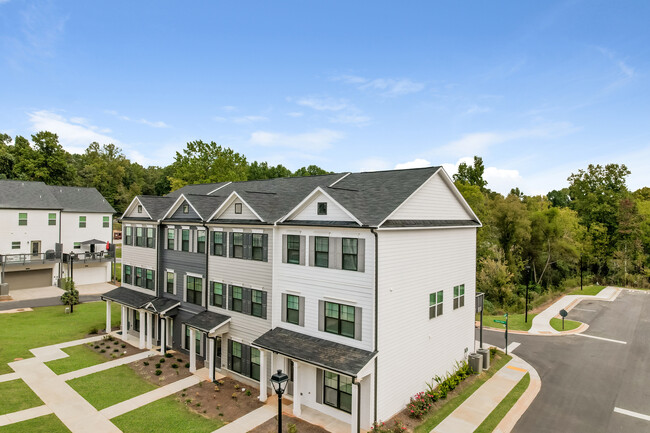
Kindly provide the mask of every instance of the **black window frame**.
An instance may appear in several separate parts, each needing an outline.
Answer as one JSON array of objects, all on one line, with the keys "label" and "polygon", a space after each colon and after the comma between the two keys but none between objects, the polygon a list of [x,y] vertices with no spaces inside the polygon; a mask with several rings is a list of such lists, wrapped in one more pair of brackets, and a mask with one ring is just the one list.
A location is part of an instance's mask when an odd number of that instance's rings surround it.
[{"label": "black window frame", "polygon": [[[190,250],[190,229],[181,229],[181,251],[185,252],[189,252]],[[187,234],[187,239],[184,239],[184,236],[186,232]]]},{"label": "black window frame", "polygon": [[125,241],[126,245],[132,245],[133,235],[133,227],[131,226],[126,226],[125,229]]},{"label": "black window frame", "polygon": [[[221,231],[212,231],[212,251],[213,255],[220,256],[225,256],[225,243],[224,241],[225,237],[225,233]],[[220,242],[217,242],[217,237],[220,237]]]},{"label": "black window frame", "polygon": [[286,252],[287,258],[287,263],[292,264],[300,264],[300,235],[287,235],[287,243],[286,247],[287,253]]},{"label": "black window frame", "polygon": [[453,309],[456,309],[464,307],[465,289],[465,285],[463,284],[459,284],[461,285],[454,286],[453,307]]},{"label": "black window frame", "polygon": [[[201,254],[205,254],[206,240],[206,230],[197,230],[197,235],[196,233],[197,239],[197,250],[196,252]],[[200,239],[201,234],[203,236],[203,240]]]},{"label": "black window frame", "polygon": [[[250,378],[259,381],[260,379],[260,350],[253,347],[250,347]],[[257,362],[253,362],[255,361],[254,351],[257,352]]]},{"label": "black window frame", "polygon": [[[166,293],[173,294],[175,290],[175,274],[176,273],[167,271],[166,274],[166,284],[165,289],[166,287]],[[170,280],[170,275],[171,277],[171,281]],[[171,287],[170,288],[170,283],[171,283]]]},{"label": "black window frame", "polygon": [[[186,278],[185,292],[186,294],[185,298],[187,303],[202,306],[202,282],[203,278],[187,275]],[[190,286],[190,278],[192,282]],[[197,287],[197,282],[198,284],[198,290]],[[198,297],[198,302],[196,301]]]},{"label": "black window frame", "polygon": [[[253,233],[251,239],[251,259],[257,261],[264,261],[263,245],[264,247],[264,235],[259,233]],[[257,242],[260,245],[256,245]]]},{"label": "black window frame", "polygon": [[[243,344],[232,340],[231,347],[231,370],[240,374],[243,374],[243,361],[242,363],[243,355]],[[239,349],[239,356],[235,356],[235,345],[238,345]]]},{"label": "black window frame", "polygon": [[[233,246],[232,244],[233,252],[233,258],[237,258],[244,259],[244,233],[240,232],[234,232],[232,237],[233,241]],[[239,244],[238,240],[242,241]]]},{"label": "black window frame", "polygon": [[174,250],[175,248],[175,229],[173,228],[167,228],[167,249]]},{"label": "black window frame", "polygon": [[139,267],[135,267],[135,274],[134,285],[138,287],[144,287],[143,284],[143,278],[142,271],[143,269]]},{"label": "black window frame", "polygon": [[[154,290],[155,288],[155,274],[154,270],[149,269],[145,269],[145,288],[147,289]],[[150,277],[151,274],[151,279]]]},{"label": "black window frame", "polygon": [[144,247],[145,245],[144,227],[136,227],[135,244],[135,246],[140,247]]},{"label": "black window frame", "polygon": [[[292,324],[299,325],[300,321],[300,297],[296,295],[287,294],[286,299],[286,316],[287,322]],[[292,308],[292,303],[293,305],[292,298],[295,298],[295,303],[296,308]]]},{"label": "black window frame", "polygon": [[444,290],[440,290],[429,294],[429,320],[443,315],[444,311]]},{"label": "black window frame", "polygon": [[[323,371],[323,403],[331,407],[333,407],[347,413],[351,413],[352,407],[352,388],[353,384],[351,378],[346,377],[346,382],[350,381],[343,386],[349,387],[349,393],[343,390],[341,380],[342,375],[327,371]],[[337,384],[336,388],[332,388],[328,383],[328,377],[336,376],[336,380]],[[335,403],[330,401],[331,392],[328,396],[328,390],[334,393],[336,398]],[[345,401],[349,402],[349,407],[344,407],[342,400],[344,400],[342,397],[346,397]]]},{"label": "black window frame", "polygon": [[[210,287],[210,301],[212,306],[223,307],[224,303],[223,304],[224,298],[224,290],[225,284],[218,282],[212,281]],[[221,294],[216,294],[215,291],[217,285],[220,286]]]},{"label": "black window frame", "polygon": [[242,214],[242,210],[243,208],[242,203],[235,203],[234,206],[234,213],[237,214]]},{"label": "black window frame", "polygon": [[[354,271],[358,271],[358,238],[342,238],[342,249],[341,247],[342,255],[342,269],[347,270]],[[355,249],[355,253],[346,253],[346,241],[353,241]],[[346,258],[353,259],[354,267],[352,268],[348,262],[346,265]]]},{"label": "black window frame", "polygon": [[[239,313],[243,312],[243,287],[239,286],[231,286],[232,294],[232,303],[231,307],[232,311],[241,312]],[[237,288],[239,292],[239,298],[235,298],[235,294]]]},{"label": "black window frame", "polygon": [[153,248],[155,247],[154,240],[155,237],[154,228],[148,228],[150,227],[146,228],[146,247],[149,248]]},{"label": "black window frame", "polygon": [[327,202],[317,202],[317,215],[327,215]]},{"label": "black window frame", "polygon": [[[314,266],[328,268],[329,266],[329,237],[317,236],[314,239]],[[321,241],[326,240],[327,249],[325,251],[319,250],[319,240]],[[324,259],[324,265],[322,264]],[[320,261],[321,264],[319,264],[319,259]],[[322,244],[321,247],[322,250]]]},{"label": "black window frame", "polygon": [[[325,332],[350,338],[355,338],[356,330],[356,311],[354,306],[353,306],[325,301],[324,322],[324,328]],[[343,306],[346,310],[346,315],[349,315],[349,311],[351,308],[353,319],[352,321],[341,318],[343,314]],[[336,317],[329,315],[331,311],[328,306],[337,306],[336,310],[337,314]],[[350,333],[350,328],[351,330],[351,336]]]},{"label": "black window frame", "polygon": [[130,265],[124,265],[124,283],[128,284],[132,284],[133,279],[132,278],[132,266]]},{"label": "black window frame", "polygon": [[262,318],[263,316],[263,291],[254,289],[251,289],[251,316]]}]

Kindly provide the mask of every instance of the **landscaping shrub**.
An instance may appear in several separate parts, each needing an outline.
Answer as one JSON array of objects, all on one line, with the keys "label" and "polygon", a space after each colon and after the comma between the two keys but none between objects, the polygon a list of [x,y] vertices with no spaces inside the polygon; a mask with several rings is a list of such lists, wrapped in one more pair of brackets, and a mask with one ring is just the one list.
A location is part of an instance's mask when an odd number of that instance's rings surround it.
[{"label": "landscaping shrub", "polygon": [[116,348],[112,351],[115,352],[119,352],[119,349]]},{"label": "landscaping shrub", "polygon": [[372,428],[371,426],[370,432],[375,433],[402,433],[408,429],[399,421],[395,421],[394,426],[391,428],[387,427],[384,422],[374,422]]},{"label": "landscaping shrub", "polygon": [[[464,380],[471,375],[472,371],[467,362],[456,362],[454,373],[448,373],[443,377],[435,376],[432,382],[427,382],[427,390],[419,393],[412,397],[407,407],[408,412],[411,417],[421,418],[429,412],[436,401],[447,397],[448,392],[454,389]],[[375,423],[371,432],[382,432],[403,431],[402,425],[397,425],[392,429],[385,429],[385,423],[379,424]]]},{"label": "landscaping shrub", "polygon": [[149,364],[149,362],[145,361],[143,362],[144,366],[148,366]]},{"label": "landscaping shrub", "polygon": [[231,395],[232,399],[236,400],[238,398],[238,394],[235,392]]},{"label": "landscaping shrub", "polygon": [[100,346],[99,345],[95,345],[94,348],[95,349],[99,349]]},{"label": "landscaping shrub", "polygon": [[160,363],[156,363],[155,366],[155,368],[159,369],[161,366],[161,364]]},{"label": "landscaping shrub", "polygon": [[126,348],[126,344],[121,344],[122,349],[123,348]]},{"label": "landscaping shrub", "polygon": [[185,368],[189,368],[190,367],[190,363],[189,362],[184,364]]},{"label": "landscaping shrub", "polygon": [[297,428],[295,424],[292,423],[287,425],[287,432],[290,433],[297,433]]},{"label": "landscaping shrub", "polygon": [[177,358],[177,362],[182,363],[183,361],[183,359],[179,358]]},{"label": "landscaping shrub", "polygon": [[155,375],[158,376],[160,376],[162,373],[162,371],[158,369],[155,371]]},{"label": "landscaping shrub", "polygon": [[425,392],[420,392],[411,398],[409,403],[407,407],[410,416],[420,418],[430,411],[431,405],[425,397]]},{"label": "landscaping shrub", "polygon": [[159,361],[159,363],[164,363],[165,361],[164,357],[163,359],[162,357]]},{"label": "landscaping shrub", "polygon": [[94,335],[94,334],[98,334],[99,331],[98,331],[97,327],[93,327],[89,330],[89,334]]},{"label": "landscaping shrub", "polygon": [[251,396],[251,394],[252,394],[250,390],[247,390],[246,393],[247,396]]},{"label": "landscaping shrub", "polygon": [[165,353],[165,357],[167,358],[171,358],[173,355],[170,353]]},{"label": "landscaping shrub", "polygon": [[171,366],[172,368],[177,369],[179,368],[178,364],[174,363],[172,363]]},{"label": "landscaping shrub", "polygon": [[105,349],[101,349],[100,352],[100,353],[104,353],[107,351]]}]

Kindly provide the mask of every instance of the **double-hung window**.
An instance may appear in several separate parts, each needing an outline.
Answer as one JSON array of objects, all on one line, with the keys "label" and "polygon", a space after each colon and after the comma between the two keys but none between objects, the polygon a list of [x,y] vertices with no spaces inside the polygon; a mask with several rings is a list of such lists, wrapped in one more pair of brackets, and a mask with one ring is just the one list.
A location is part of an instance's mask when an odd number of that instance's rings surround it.
[{"label": "double-hung window", "polygon": [[464,284],[462,284],[458,286],[454,286],[453,308],[456,309],[464,306],[464,302],[465,288]]},{"label": "double-hung window", "polygon": [[216,231],[212,233],[212,251],[213,255],[220,256],[224,256],[224,233],[222,232]]},{"label": "double-hung window", "polygon": [[236,233],[233,233],[233,257],[238,258],[243,258],[243,251],[244,237],[243,233],[238,232],[234,232]]},{"label": "double-hung window", "polygon": [[181,244],[181,250],[185,252],[189,252],[189,243],[190,233],[189,229],[182,229]]},{"label": "double-hung window", "polygon": [[147,269],[145,272],[146,274],[146,288],[149,289],[153,290],[154,288],[154,271],[152,270]]},{"label": "double-hung window", "polygon": [[263,234],[252,234],[252,260],[263,261]]},{"label": "double-hung window", "polygon": [[206,233],[205,230],[198,230],[197,233],[197,253],[201,253],[204,254],[205,252],[206,237]]},{"label": "double-hung window", "polygon": [[174,293],[174,273],[172,272],[167,272],[166,275],[166,292],[172,294]]},{"label": "double-hung window", "polygon": [[300,264],[300,236],[296,235],[287,235],[287,262],[293,264]]},{"label": "double-hung window", "polygon": [[353,338],[355,337],[355,307],[329,302],[325,302],[325,331],[331,333]]},{"label": "double-hung window", "polygon": [[232,370],[238,373],[242,373],[242,344],[236,341],[232,341],[232,352],[231,357],[232,361]]},{"label": "double-hung window", "polygon": [[236,286],[232,286],[232,309],[233,311],[242,312],[242,306],[243,302],[242,295],[242,287]]},{"label": "double-hung window", "polygon": [[79,228],[86,228],[86,216],[79,216]]},{"label": "double-hung window", "polygon": [[429,318],[431,319],[439,316],[443,314],[443,291],[440,291],[429,294],[429,301],[430,305],[429,310]]},{"label": "double-hung window", "polygon": [[255,380],[260,380],[260,353],[258,349],[250,347],[250,377]]},{"label": "double-hung window", "polygon": [[150,248],[154,248],[154,228],[147,228],[146,231],[146,247]]},{"label": "double-hung window", "polygon": [[124,265],[124,283],[128,284],[132,284],[132,267],[129,265]]},{"label": "double-hung window", "polygon": [[79,242],[74,242],[73,244],[73,248],[76,249],[81,249],[81,243]]},{"label": "double-hung window", "polygon": [[324,374],[324,403],[331,406],[346,412],[351,413],[352,405],[352,379],[348,377],[339,375],[331,372],[325,371]]},{"label": "double-hung window", "polygon": [[198,305],[202,305],[202,278],[195,277],[191,276],[187,276],[186,297],[186,302]]},{"label": "double-hung window", "polygon": [[286,316],[287,322],[298,325],[299,323],[299,318],[300,314],[299,307],[299,297],[294,295],[287,295]]},{"label": "double-hung window", "polygon": [[175,248],[175,232],[173,228],[168,228],[167,231],[167,249],[174,250]]},{"label": "double-hung window", "polygon": [[263,313],[263,292],[259,290],[251,289],[251,315],[258,317],[262,317]]},{"label": "double-hung window", "polygon": [[327,268],[329,265],[329,237],[315,237],[315,250],[314,265],[318,267],[323,267]]},{"label": "double-hung window", "polygon": [[145,243],[144,232],[144,228],[142,227],[136,227],[136,246],[141,247],[143,247]]},{"label": "double-hung window", "polygon": [[139,287],[144,287],[143,285],[143,281],[142,268],[136,267],[135,270],[135,285]]},{"label": "double-hung window", "polygon": [[211,284],[211,295],[210,297],[212,306],[223,307],[223,283],[213,282]]},{"label": "double-hung window", "polygon": [[56,213],[48,213],[48,225],[56,225]]},{"label": "double-hung window", "polygon": [[350,238],[343,238],[342,241],[342,269],[356,271],[358,270],[358,239]]},{"label": "double-hung window", "polygon": [[132,245],[132,227],[130,226],[126,226],[125,229],[125,241],[126,245]]},{"label": "double-hung window", "polygon": [[103,216],[103,228],[108,228],[110,223],[109,218],[111,217],[107,216]]},{"label": "double-hung window", "polygon": [[20,226],[26,226],[27,224],[27,213],[19,213],[18,224]]},{"label": "double-hung window", "polygon": [[13,241],[12,244],[12,249],[20,249],[21,245],[21,242],[19,241]]}]

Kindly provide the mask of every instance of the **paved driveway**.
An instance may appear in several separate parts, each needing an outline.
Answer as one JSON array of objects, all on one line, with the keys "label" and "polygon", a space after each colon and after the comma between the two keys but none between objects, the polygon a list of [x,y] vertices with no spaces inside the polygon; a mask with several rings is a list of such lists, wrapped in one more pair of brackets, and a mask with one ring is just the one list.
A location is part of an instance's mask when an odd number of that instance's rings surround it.
[{"label": "paved driveway", "polygon": [[[591,326],[581,335],[555,336],[534,336],[510,334],[509,341],[522,343],[514,352],[533,365],[540,375],[542,382],[540,393],[515,427],[513,432],[556,432],[561,431],[590,433],[603,432],[650,432],[650,291],[634,291],[624,290],[614,302],[582,301],[569,314],[568,318],[583,321]],[[505,335],[501,332],[484,331],[484,342],[503,347]],[[640,415],[642,419],[621,412],[630,411]]]}]

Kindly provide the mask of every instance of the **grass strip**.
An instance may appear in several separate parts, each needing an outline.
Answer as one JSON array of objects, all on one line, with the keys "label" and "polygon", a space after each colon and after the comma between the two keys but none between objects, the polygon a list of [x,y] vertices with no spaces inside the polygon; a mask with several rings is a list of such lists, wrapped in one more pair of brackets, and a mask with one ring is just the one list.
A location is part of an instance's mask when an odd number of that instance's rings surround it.
[{"label": "grass strip", "polygon": [[575,289],[567,294],[570,295],[583,295],[594,296],[599,294],[601,290],[605,288],[605,286],[597,285],[593,285],[589,286],[584,286],[582,291],[580,288]]},{"label": "grass strip", "polygon": [[117,427],[125,433],[157,433],[161,432],[170,433],[183,433],[187,432],[198,433],[209,433],[223,426],[223,422],[215,419],[209,419],[199,414],[190,411],[186,406],[179,402],[172,396],[168,396],[115,418],[111,420]]},{"label": "grass strip", "polygon": [[497,406],[473,433],[488,433],[493,432],[496,427],[510,410],[526,390],[530,383],[530,374],[526,373],[522,379],[518,383]]},{"label": "grass strip", "polygon": [[113,368],[81,377],[69,380],[67,383],[86,400],[97,409],[100,410],[150,391],[158,387],[142,378],[127,365],[123,365]]},{"label": "grass strip", "polygon": [[[93,302],[76,305],[72,314],[66,314],[64,306],[45,307],[37,308],[33,311],[7,314],[0,314],[0,368],[0,374],[13,372],[7,364],[18,358],[29,358],[33,357],[29,349],[50,345],[83,338],[92,330],[100,330],[105,327],[106,307],[105,302]],[[119,306],[113,303],[112,308],[112,323],[119,324],[121,318]]]},{"label": "grass strip", "polygon": [[580,322],[565,319],[564,322],[564,329],[562,329],[562,319],[554,318],[550,319],[550,324],[553,328],[554,329],[558,331],[567,331],[575,329],[579,327],[582,323]]},{"label": "grass strip", "polygon": [[69,357],[56,360],[45,363],[52,371],[58,375],[77,370],[102,363],[108,360],[85,345],[80,345],[61,349],[70,356]]},{"label": "grass strip", "polygon": [[70,433],[70,430],[53,414],[43,416],[39,417],[0,427],[0,433],[23,433],[27,432],[32,433]]},{"label": "grass strip", "polygon": [[39,406],[44,404],[40,399],[22,379],[18,379],[0,383],[0,395],[2,396],[0,402],[0,415],[11,413]]},{"label": "grass strip", "polygon": [[433,429],[467,399],[484,383],[488,380],[499,370],[509,362],[513,357],[501,353],[501,358],[493,363],[488,371],[481,374],[475,382],[456,396],[449,400],[441,407],[436,411],[428,415],[419,426],[415,427],[414,433],[428,433]]},{"label": "grass strip", "polygon": [[[509,314],[508,321],[508,329],[511,330],[527,331],[531,329],[533,318],[537,315],[535,314],[529,313],[527,322],[524,321],[525,317],[523,313],[516,313],[514,314]],[[494,320],[505,320],[505,317],[502,315],[498,315],[490,316],[484,315],[483,320],[484,326],[488,326],[493,328],[506,329],[504,324],[494,322]],[[477,316],[477,320],[481,320],[479,316]]]}]

